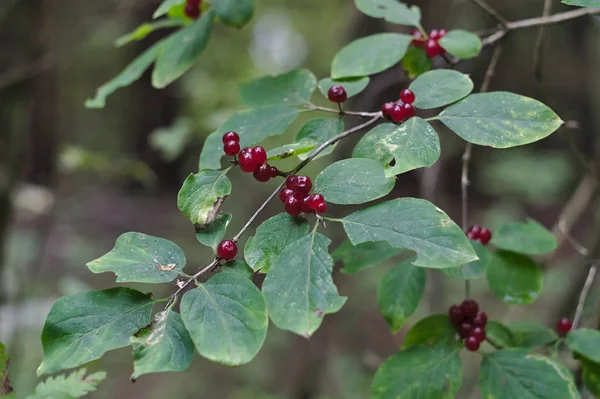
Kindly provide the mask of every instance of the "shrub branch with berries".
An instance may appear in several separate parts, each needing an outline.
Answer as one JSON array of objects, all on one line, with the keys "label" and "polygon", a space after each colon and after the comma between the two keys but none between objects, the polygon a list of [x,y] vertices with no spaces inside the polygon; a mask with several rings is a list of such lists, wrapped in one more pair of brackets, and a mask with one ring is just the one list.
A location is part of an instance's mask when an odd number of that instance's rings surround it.
[{"label": "shrub branch with berries", "polygon": [[[240,84],[240,99],[247,108],[234,114],[205,140],[198,169],[184,181],[176,205],[192,224],[199,242],[214,249],[215,256],[191,275],[184,273],[187,258],[174,242],[136,232],[121,234],[111,251],[86,265],[94,273],[114,272],[117,283],[172,284],[172,295],[161,299],[123,286],[62,297],[53,304],[42,333],[44,356],[39,375],[76,367],[102,357],[107,351],[132,345],[134,358],[133,379],[147,373],[186,370],[195,353],[230,367],[249,363],[264,344],[269,320],[279,328],[308,338],[317,332],[326,315],[340,311],[347,299],[339,294],[332,275],[335,260],[345,265],[343,271],[352,275],[391,258],[400,260],[382,279],[377,294],[380,311],[394,334],[414,315],[425,289],[428,268],[439,269],[450,278],[465,281],[464,302],[450,307],[449,312],[414,321],[402,341],[402,348],[380,365],[372,382],[372,398],[455,398],[463,381],[460,352],[465,348],[480,355],[479,388],[482,398],[579,399],[579,390],[569,370],[558,362],[557,354],[571,351],[583,369],[583,382],[593,393],[600,394],[600,331],[582,328],[580,305],[572,318],[559,320],[556,330],[528,321],[506,325],[481,310],[469,290],[469,280],[483,277],[499,301],[516,306],[534,303],[542,289],[543,273],[535,257],[555,251],[558,241],[544,226],[533,220],[505,224],[494,231],[476,225],[467,229],[468,161],[477,145],[503,149],[529,144],[549,136],[564,124],[557,114],[537,100],[509,92],[486,92],[500,52],[495,50],[483,85],[477,94],[470,76],[454,69],[515,30],[580,17],[597,12],[590,8],[516,22],[503,22],[480,36],[464,30],[424,30],[419,9],[391,0],[355,0],[358,9],[369,16],[416,29],[413,34],[381,33],[357,39],[340,50],[332,61],[330,75],[318,81],[311,71],[299,68],[280,75],[264,77]],[[181,22],[182,28],[153,46],[115,79],[100,88],[88,107],[102,107],[108,94],[140,77],[144,69],[155,63],[152,82],[162,88],[183,74],[195,61],[207,43],[214,21],[241,28],[252,17],[253,0],[232,1],[166,0],[154,14]],[[435,164],[442,152],[436,129],[443,125],[467,142],[463,163],[463,222],[460,228],[441,208],[421,198],[392,198],[397,175]],[[234,215],[221,212],[233,188],[228,176],[237,170],[274,187],[272,193],[234,236],[227,228]],[[344,104],[367,87],[371,76],[401,65],[413,80],[407,87],[398,87],[398,98],[390,98],[376,111],[352,111]],[[313,178],[298,173],[314,159],[332,154],[337,143],[352,135],[362,135],[349,158],[334,161]],[[329,234],[338,225],[349,237],[330,254]],[[289,145],[268,150],[262,146],[266,138],[284,134]],[[277,215],[263,215],[266,205],[278,197],[284,207]],[[289,129],[300,113],[315,115],[296,132]],[[276,166],[281,159],[296,160],[296,166],[285,172]],[[267,275],[259,288],[251,277],[256,274]],[[567,0],[587,6],[598,0]],[[589,289],[588,283],[581,294],[583,303]],[[434,60],[445,67],[432,70]],[[242,251],[240,240],[249,234]],[[256,226],[259,217],[270,217]]]}]

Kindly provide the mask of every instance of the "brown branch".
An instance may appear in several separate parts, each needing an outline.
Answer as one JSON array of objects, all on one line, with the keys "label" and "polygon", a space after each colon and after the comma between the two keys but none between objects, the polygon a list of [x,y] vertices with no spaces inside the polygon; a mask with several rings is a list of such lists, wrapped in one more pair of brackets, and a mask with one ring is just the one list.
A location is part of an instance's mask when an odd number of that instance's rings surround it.
[{"label": "brown branch", "polygon": [[586,279],[580,295],[575,314],[573,320],[572,329],[576,329],[579,325],[584,306],[586,300],[595,277],[597,270],[597,263],[593,263],[590,268]]},{"label": "brown branch", "polygon": [[484,10],[499,22],[501,25],[506,26],[509,22],[508,20],[503,17],[500,13],[488,4],[483,0],[472,0],[470,1],[474,3],[480,7]]},{"label": "brown branch", "polygon": [[306,109],[311,110],[329,112],[339,114],[344,114],[356,116],[367,117],[373,117],[381,114],[379,113],[381,112],[359,112],[343,110],[341,113],[339,109],[334,109],[318,106],[312,104],[304,106]]}]

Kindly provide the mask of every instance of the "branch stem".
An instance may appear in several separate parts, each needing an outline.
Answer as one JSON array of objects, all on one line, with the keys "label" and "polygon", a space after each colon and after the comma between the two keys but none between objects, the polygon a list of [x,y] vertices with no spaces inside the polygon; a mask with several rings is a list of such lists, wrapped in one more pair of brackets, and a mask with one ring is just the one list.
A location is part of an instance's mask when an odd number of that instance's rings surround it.
[{"label": "branch stem", "polygon": [[[324,107],[314,105],[310,104],[311,105],[305,105],[305,108],[312,111],[321,111],[339,114],[342,113],[348,115],[358,116],[365,117],[373,117],[381,114],[381,112],[360,112],[343,110],[339,109],[335,109]],[[341,109],[341,104],[340,107]]]},{"label": "branch stem", "polygon": [[493,17],[502,25],[506,27],[508,25],[509,21],[502,16],[499,12],[483,0],[470,0],[474,3],[480,7]]},{"label": "branch stem", "polygon": [[579,300],[576,309],[575,315],[573,319],[572,329],[576,329],[579,325],[584,306],[586,300],[595,277],[597,270],[597,265],[595,262],[590,268],[579,298]]}]

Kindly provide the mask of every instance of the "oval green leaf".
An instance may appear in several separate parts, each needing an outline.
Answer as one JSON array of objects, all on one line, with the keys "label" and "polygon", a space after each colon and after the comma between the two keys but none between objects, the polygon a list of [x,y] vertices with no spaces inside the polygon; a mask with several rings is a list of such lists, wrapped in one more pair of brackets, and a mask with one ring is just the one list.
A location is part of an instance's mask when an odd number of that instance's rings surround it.
[{"label": "oval green leaf", "polygon": [[[344,123],[342,119],[336,118],[314,118],[305,123],[298,132],[295,138],[295,142],[312,143],[316,147],[324,143],[344,131]],[[329,146],[318,155],[315,159],[329,154],[334,150],[336,144]],[[305,154],[300,154],[299,159],[304,160],[311,154],[307,153]]]},{"label": "oval green leaf", "polygon": [[592,8],[600,8],[600,0],[562,0],[562,3],[569,5],[576,6]]},{"label": "oval green leaf", "polygon": [[355,274],[362,270],[378,264],[403,252],[403,249],[392,248],[386,241],[372,242],[367,242],[357,245],[353,245],[349,240],[345,240],[332,254],[334,260],[343,262],[344,267],[341,271],[346,274]]},{"label": "oval green leaf", "polygon": [[398,63],[405,54],[412,39],[409,35],[393,33],[380,33],[355,40],[346,46],[337,53],[332,61],[331,76],[334,79],[353,77],[360,77],[367,76],[384,71]]},{"label": "oval green leaf", "polygon": [[432,69],[432,63],[431,58],[429,58],[422,47],[412,46],[411,45],[402,60],[402,67],[406,72],[410,79],[414,79],[424,73]]},{"label": "oval green leaf", "polygon": [[240,84],[239,90],[242,103],[253,107],[273,105],[300,105],[308,103],[317,85],[317,81],[312,72],[306,69],[296,69],[286,73],[274,76],[266,76],[247,82]]},{"label": "oval green leaf", "polygon": [[382,18],[391,23],[418,27],[421,19],[421,13],[419,7],[415,6],[408,7],[408,6],[395,0],[355,0],[355,5],[362,13],[375,18]]},{"label": "oval green leaf", "polygon": [[239,29],[246,25],[251,19],[254,13],[255,8],[254,5],[254,0],[213,0],[212,3],[219,21],[225,25],[234,27]]},{"label": "oval green leaf", "polygon": [[479,259],[475,261],[467,263],[459,267],[442,269],[442,272],[450,276],[461,279],[473,279],[482,276],[486,271],[491,261],[491,253],[487,248],[478,242],[472,241],[471,242],[477,256]]},{"label": "oval green leaf", "polygon": [[449,320],[448,316],[443,314],[429,316],[422,319],[412,326],[404,338],[402,344],[402,348],[404,349],[419,345],[423,345],[433,347],[442,345],[456,347],[462,346],[461,342],[457,340],[457,334],[455,329]]},{"label": "oval green leaf", "polygon": [[221,270],[224,273],[235,273],[244,277],[248,279],[252,279],[254,273],[247,263],[241,260],[233,260],[224,264]]},{"label": "oval green leaf", "polygon": [[488,340],[497,347],[506,348],[517,346],[513,335],[511,331],[508,327],[501,323],[493,321],[489,321],[485,328],[486,335],[486,339]]},{"label": "oval green leaf", "polygon": [[338,85],[342,86],[345,90],[347,94],[347,98],[350,98],[358,94],[364,90],[368,85],[370,81],[370,77],[358,77],[354,78],[341,79],[335,80],[331,78],[324,78],[318,82],[318,87],[321,92],[325,98],[328,98],[328,91],[333,85]]},{"label": "oval green leaf", "polygon": [[553,234],[542,225],[534,220],[528,218],[527,222],[521,222],[504,225],[495,231],[491,242],[495,247],[529,255],[542,255],[554,251],[557,247],[557,241]]},{"label": "oval green leaf", "polygon": [[489,146],[495,148],[508,148],[523,145],[543,139],[558,129],[563,122],[550,108],[538,101],[524,96],[506,92],[487,93],[473,94],[446,109],[439,116],[443,123],[466,141],[479,145]]},{"label": "oval green leaf", "polygon": [[179,209],[193,224],[206,227],[212,223],[219,209],[222,202],[231,192],[231,181],[225,176],[229,169],[223,171],[211,170],[201,170],[196,174],[190,174],[184,183],[178,194],[177,203]]},{"label": "oval green leaf", "polygon": [[248,363],[255,357],[265,340],[268,323],[268,318],[264,299],[261,293],[251,280],[239,274],[233,273],[219,273],[211,278],[204,284],[199,284],[197,288],[186,292],[181,301],[181,315],[184,323],[189,332],[198,352],[207,359],[231,366],[235,366]]},{"label": "oval green leaf", "polygon": [[375,146],[381,141],[390,136],[393,132],[399,128],[398,126],[392,123],[383,123],[376,126],[364,135],[359,141],[355,147],[352,156],[354,158],[362,158],[375,159],[387,165],[394,159],[394,157],[386,146]]},{"label": "oval green leaf", "polygon": [[180,5],[184,4],[187,0],[164,0],[160,5],[153,15],[153,19],[155,19],[159,17],[168,13],[171,8]]},{"label": "oval green leaf", "polygon": [[268,160],[279,160],[286,159],[308,153],[312,151],[315,147],[315,145],[309,142],[301,142],[299,143],[293,143],[282,146],[272,149],[267,152]]},{"label": "oval green leaf", "polygon": [[94,273],[114,272],[117,277],[116,281],[120,283],[132,282],[147,283],[162,283],[174,280],[179,274],[185,265],[186,259],[182,250],[174,243],[165,239],[134,232],[128,232],[119,236],[112,250],[101,257],[85,264]]},{"label": "oval green leaf", "polygon": [[530,322],[515,322],[508,325],[508,327],[511,331],[515,342],[515,346],[527,348],[532,348],[545,345],[556,341],[559,337],[554,331],[538,323]]},{"label": "oval green leaf", "polygon": [[570,349],[574,352],[596,363],[600,363],[600,331],[583,328],[580,328],[569,332],[566,342]]},{"label": "oval green leaf", "polygon": [[415,98],[414,107],[422,109],[432,109],[448,105],[467,97],[472,91],[474,86],[472,81],[468,75],[453,70],[443,69],[439,69],[423,73],[409,85],[409,89],[415,93]]},{"label": "oval green leaf", "polygon": [[462,30],[450,30],[439,42],[440,46],[453,56],[461,60],[464,60],[476,57],[480,52],[482,48],[482,41],[478,36],[468,31]]},{"label": "oval green leaf", "polygon": [[203,226],[199,225],[196,230],[196,237],[198,241],[202,244],[210,247],[215,249],[222,240],[225,234],[227,227],[230,222],[232,218],[232,214],[221,214],[214,219],[214,221],[207,226]]},{"label": "oval green leaf", "polygon": [[492,291],[503,301],[508,304],[519,305],[529,304],[534,302],[542,288],[543,275],[541,269],[533,260],[526,256],[513,252],[501,250],[492,255],[492,259],[487,272],[487,277],[488,283]]}]

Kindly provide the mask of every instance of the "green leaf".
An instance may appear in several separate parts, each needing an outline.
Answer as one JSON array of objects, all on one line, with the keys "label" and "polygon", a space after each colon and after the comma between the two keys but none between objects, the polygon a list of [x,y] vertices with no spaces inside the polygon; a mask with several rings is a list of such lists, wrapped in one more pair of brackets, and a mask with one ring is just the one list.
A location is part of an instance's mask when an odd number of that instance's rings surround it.
[{"label": "green leaf", "polygon": [[315,148],[315,144],[308,142],[301,142],[299,143],[293,143],[282,146],[272,149],[267,152],[268,160],[279,160],[291,158],[297,156],[311,152]]},{"label": "green leaf", "polygon": [[225,176],[229,169],[223,171],[211,170],[201,170],[196,174],[190,174],[184,183],[178,194],[177,203],[179,209],[194,225],[206,226],[211,224],[219,211],[220,205],[231,193],[231,181]]},{"label": "green leaf", "polygon": [[286,73],[274,76],[267,76],[246,82],[241,84],[239,90],[242,103],[253,107],[273,105],[301,105],[309,103],[311,96],[317,85],[317,81],[312,72],[306,69],[296,69]]},{"label": "green leaf", "polygon": [[409,249],[418,253],[413,265],[423,267],[440,268],[455,267],[477,259],[474,250],[463,232],[442,210],[425,200],[412,198],[402,198],[379,203],[349,215],[343,219],[330,219],[336,221],[341,221],[350,240],[355,245],[365,242],[374,241],[387,241],[392,247]]},{"label": "green leaf", "polygon": [[5,345],[0,340],[0,393],[4,393],[3,399],[15,399],[16,397],[12,386],[11,385],[8,374],[8,368],[10,361],[10,357],[7,349]]},{"label": "green leaf", "polygon": [[325,197],[326,201],[337,204],[359,204],[380,198],[390,193],[395,185],[395,177],[390,178],[385,176],[383,165],[376,160],[361,158],[350,158],[333,163],[321,172],[315,180],[315,191],[320,193]]},{"label": "green leaf", "polygon": [[383,123],[374,127],[361,138],[355,147],[352,156],[354,158],[368,158],[377,160],[387,165],[395,158],[390,152],[390,151],[383,146],[375,146],[380,142],[388,138],[395,130],[399,128],[398,126],[392,123]]},{"label": "green leaf", "polygon": [[201,355],[211,360],[230,366],[235,366],[248,363],[255,357],[264,342],[266,336],[268,321],[264,298],[256,286],[247,277],[234,273],[219,273],[211,278],[204,284],[199,284],[198,288],[191,290],[184,294],[180,305],[182,319],[191,336],[198,351]]},{"label": "green leaf", "polygon": [[42,342],[44,353],[44,358],[37,371],[38,376],[65,369],[72,368],[102,357],[108,351],[130,345],[130,336],[150,322],[153,302],[149,296],[129,288],[113,288],[107,290],[86,292],[60,298],[54,303],[47,317],[42,333]]},{"label": "green leaf", "polygon": [[134,371],[131,377],[132,381],[144,374],[159,372],[176,371],[185,371],[191,363],[194,355],[194,345],[180,315],[172,310],[166,310],[156,314],[152,323],[139,331],[135,336],[131,337],[134,359]]},{"label": "green leaf", "polygon": [[515,346],[527,348],[532,348],[545,345],[556,341],[559,337],[554,331],[538,323],[530,322],[515,322],[508,325],[508,327],[511,331],[515,342]]},{"label": "green leaf", "polygon": [[600,364],[592,362],[588,360],[584,359],[580,359],[582,368],[582,379],[585,386],[595,397],[600,397]]},{"label": "green leaf", "polygon": [[557,399],[580,398],[577,388],[568,370],[559,364],[544,356],[531,353],[523,349],[507,349],[493,352],[484,356],[479,373],[479,388],[481,396],[485,398],[511,399],[516,398],[541,399]]},{"label": "green leaf", "polygon": [[239,260],[233,260],[224,264],[221,270],[224,273],[234,273],[242,276],[248,279],[252,279],[253,275],[253,271],[245,261]]},{"label": "green leaf", "polygon": [[367,242],[357,245],[353,245],[349,240],[345,240],[332,254],[334,260],[344,262],[344,267],[341,271],[346,274],[355,274],[362,270],[378,264],[403,252],[401,249],[393,248],[385,241],[373,242]]},{"label": "green leaf", "polygon": [[356,78],[339,79],[335,80],[331,78],[324,78],[318,82],[318,87],[324,97],[328,98],[328,91],[331,87],[335,85],[339,85],[343,87],[347,94],[347,98],[350,98],[358,94],[364,90],[368,85],[370,81],[370,77],[354,77]]},{"label": "green leaf", "polygon": [[534,220],[528,218],[527,222],[513,223],[504,225],[495,231],[491,242],[495,247],[520,253],[531,255],[542,255],[554,251],[557,247],[557,241],[553,234],[542,225]]},{"label": "green leaf", "polygon": [[442,272],[453,277],[463,279],[473,279],[482,276],[486,271],[491,261],[491,253],[487,248],[478,242],[472,241],[471,243],[479,260],[474,261],[455,268],[450,268],[442,269]]},{"label": "green leaf", "polygon": [[539,266],[531,259],[523,255],[513,252],[500,250],[493,254],[487,273],[488,284],[493,292],[503,301],[508,304],[519,305],[529,304],[534,302],[542,288],[543,275]]},{"label": "green leaf", "polygon": [[411,328],[405,336],[401,347],[404,349],[420,345],[424,345],[432,347],[436,347],[442,345],[458,347],[463,345],[457,339],[457,334],[455,329],[449,320],[448,316],[444,314],[439,314],[426,317],[420,320],[415,324]]},{"label": "green leaf", "polygon": [[409,85],[409,89],[415,93],[415,98],[414,107],[422,109],[432,109],[448,105],[460,100],[469,95],[472,91],[474,86],[472,81],[468,75],[453,70],[443,69],[439,69],[424,73]]},{"label": "green leaf", "polygon": [[[336,136],[344,131],[344,123],[342,119],[334,118],[314,118],[305,123],[298,132],[295,138],[295,142],[311,143],[317,146]],[[330,154],[335,148],[336,144],[329,146],[318,155],[315,159]],[[299,159],[303,160],[307,158],[310,154],[299,155]]]},{"label": "green leaf", "polygon": [[206,46],[211,32],[214,15],[214,9],[208,9],[201,18],[187,27],[180,30],[167,38],[165,44],[164,49],[157,58],[152,77],[152,85],[156,88],[164,88],[175,80],[182,76],[196,61]]},{"label": "green leaf", "polygon": [[461,101],[445,109],[440,115],[440,120],[463,139],[472,143],[497,148],[507,148],[526,144],[543,139],[558,129],[563,122],[550,108],[534,99],[507,92],[494,92],[490,93],[473,94]]},{"label": "green leaf", "polygon": [[453,56],[461,60],[464,60],[476,57],[480,52],[482,48],[482,41],[478,36],[468,31],[462,30],[450,30],[439,42],[440,46]]},{"label": "green leaf", "polygon": [[199,226],[196,232],[196,237],[198,241],[202,244],[210,247],[215,249],[222,240],[225,234],[227,228],[232,218],[232,214],[221,214],[214,219],[214,221],[207,226]]},{"label": "green leaf", "polygon": [[426,273],[425,269],[411,265],[412,258],[399,264],[389,271],[381,280],[377,292],[379,308],[394,335],[416,310],[425,288],[426,278]]},{"label": "green leaf", "polygon": [[103,370],[92,374],[86,375],[86,369],[82,368],[67,375],[60,375],[48,378],[44,381],[39,383],[32,394],[27,397],[27,399],[70,399],[83,397],[92,392],[96,391],[98,384],[106,378],[106,374]]},{"label": "green leaf", "polygon": [[583,328],[578,328],[580,329],[573,330],[568,333],[566,343],[572,351],[596,363],[600,363],[600,331]]},{"label": "green leaf", "polygon": [[221,164],[220,160],[223,155],[223,145],[222,138],[223,134],[229,131],[234,131],[239,134],[241,147],[252,146],[260,144],[265,138],[283,133],[296,118],[299,113],[299,109],[282,106],[267,106],[240,111],[234,114],[217,130],[209,135],[205,141],[200,158],[199,165],[199,169],[221,169]]},{"label": "green leaf", "polygon": [[139,26],[133,31],[119,38],[115,42],[115,46],[120,47],[132,42],[137,41],[144,39],[148,35],[156,30],[164,28],[180,27],[185,25],[185,20],[176,20],[164,19],[166,20],[155,21],[157,22],[144,23]]},{"label": "green leaf", "polygon": [[388,358],[376,372],[372,385],[372,399],[378,399],[420,398],[425,399],[453,399],[457,394],[462,382],[462,372],[461,361],[455,348],[442,346],[433,348],[423,347],[414,347],[400,352]]},{"label": "green leaf", "polygon": [[490,341],[495,345],[502,348],[511,347],[517,346],[515,339],[511,331],[508,327],[501,323],[493,321],[489,321],[485,328],[486,335],[486,339]]},{"label": "green leaf", "polygon": [[187,0],[164,0],[158,8],[154,13],[152,18],[155,19],[159,17],[168,13],[171,8],[175,6],[184,4]]},{"label": "green leaf", "polygon": [[355,5],[362,13],[375,18],[382,18],[391,23],[418,27],[420,23],[421,17],[420,9],[416,6],[409,7],[395,0],[355,0]]},{"label": "green leaf", "polygon": [[347,298],[339,296],[332,277],[333,261],[328,252],[329,239],[313,230],[313,232],[287,245],[273,263],[263,284],[263,292],[271,319],[276,326],[303,336],[309,337],[317,330],[321,323],[324,315],[336,312],[341,309]]},{"label": "green leaf", "polygon": [[402,60],[402,68],[407,72],[410,79],[414,79],[424,73],[432,69],[432,63],[431,58],[429,58],[422,47],[410,46],[407,52]]},{"label": "green leaf", "polygon": [[94,98],[86,100],[85,107],[90,108],[103,108],[106,102],[106,98],[120,88],[128,86],[140,78],[160,54],[167,40],[165,39],[158,42],[144,52],[133,61],[120,73],[108,82],[99,87],[96,91]]},{"label": "green leaf", "polygon": [[307,219],[293,217],[284,212],[268,219],[257,228],[255,235],[247,240],[244,250],[244,257],[249,266],[255,271],[259,271],[267,273],[275,261],[281,254],[287,246],[309,234],[309,227]]},{"label": "green leaf", "polygon": [[87,267],[94,273],[114,272],[117,277],[116,281],[120,283],[134,282],[145,283],[162,283],[174,280],[185,266],[186,260],[184,253],[175,243],[164,239],[134,232],[128,232],[119,236],[112,250],[98,259],[87,263]]},{"label": "green leaf", "polygon": [[254,13],[255,8],[254,5],[254,0],[213,0],[212,4],[221,23],[225,25],[235,27],[239,29],[246,25],[251,19]]},{"label": "green leaf", "polygon": [[412,39],[409,35],[393,33],[380,33],[355,40],[346,46],[337,53],[332,61],[331,76],[334,79],[353,77],[363,77],[381,72],[390,68],[399,62],[405,54]]},{"label": "green leaf", "polygon": [[600,8],[600,0],[562,0],[562,3],[565,4],[574,6],[578,6],[592,8]]}]

